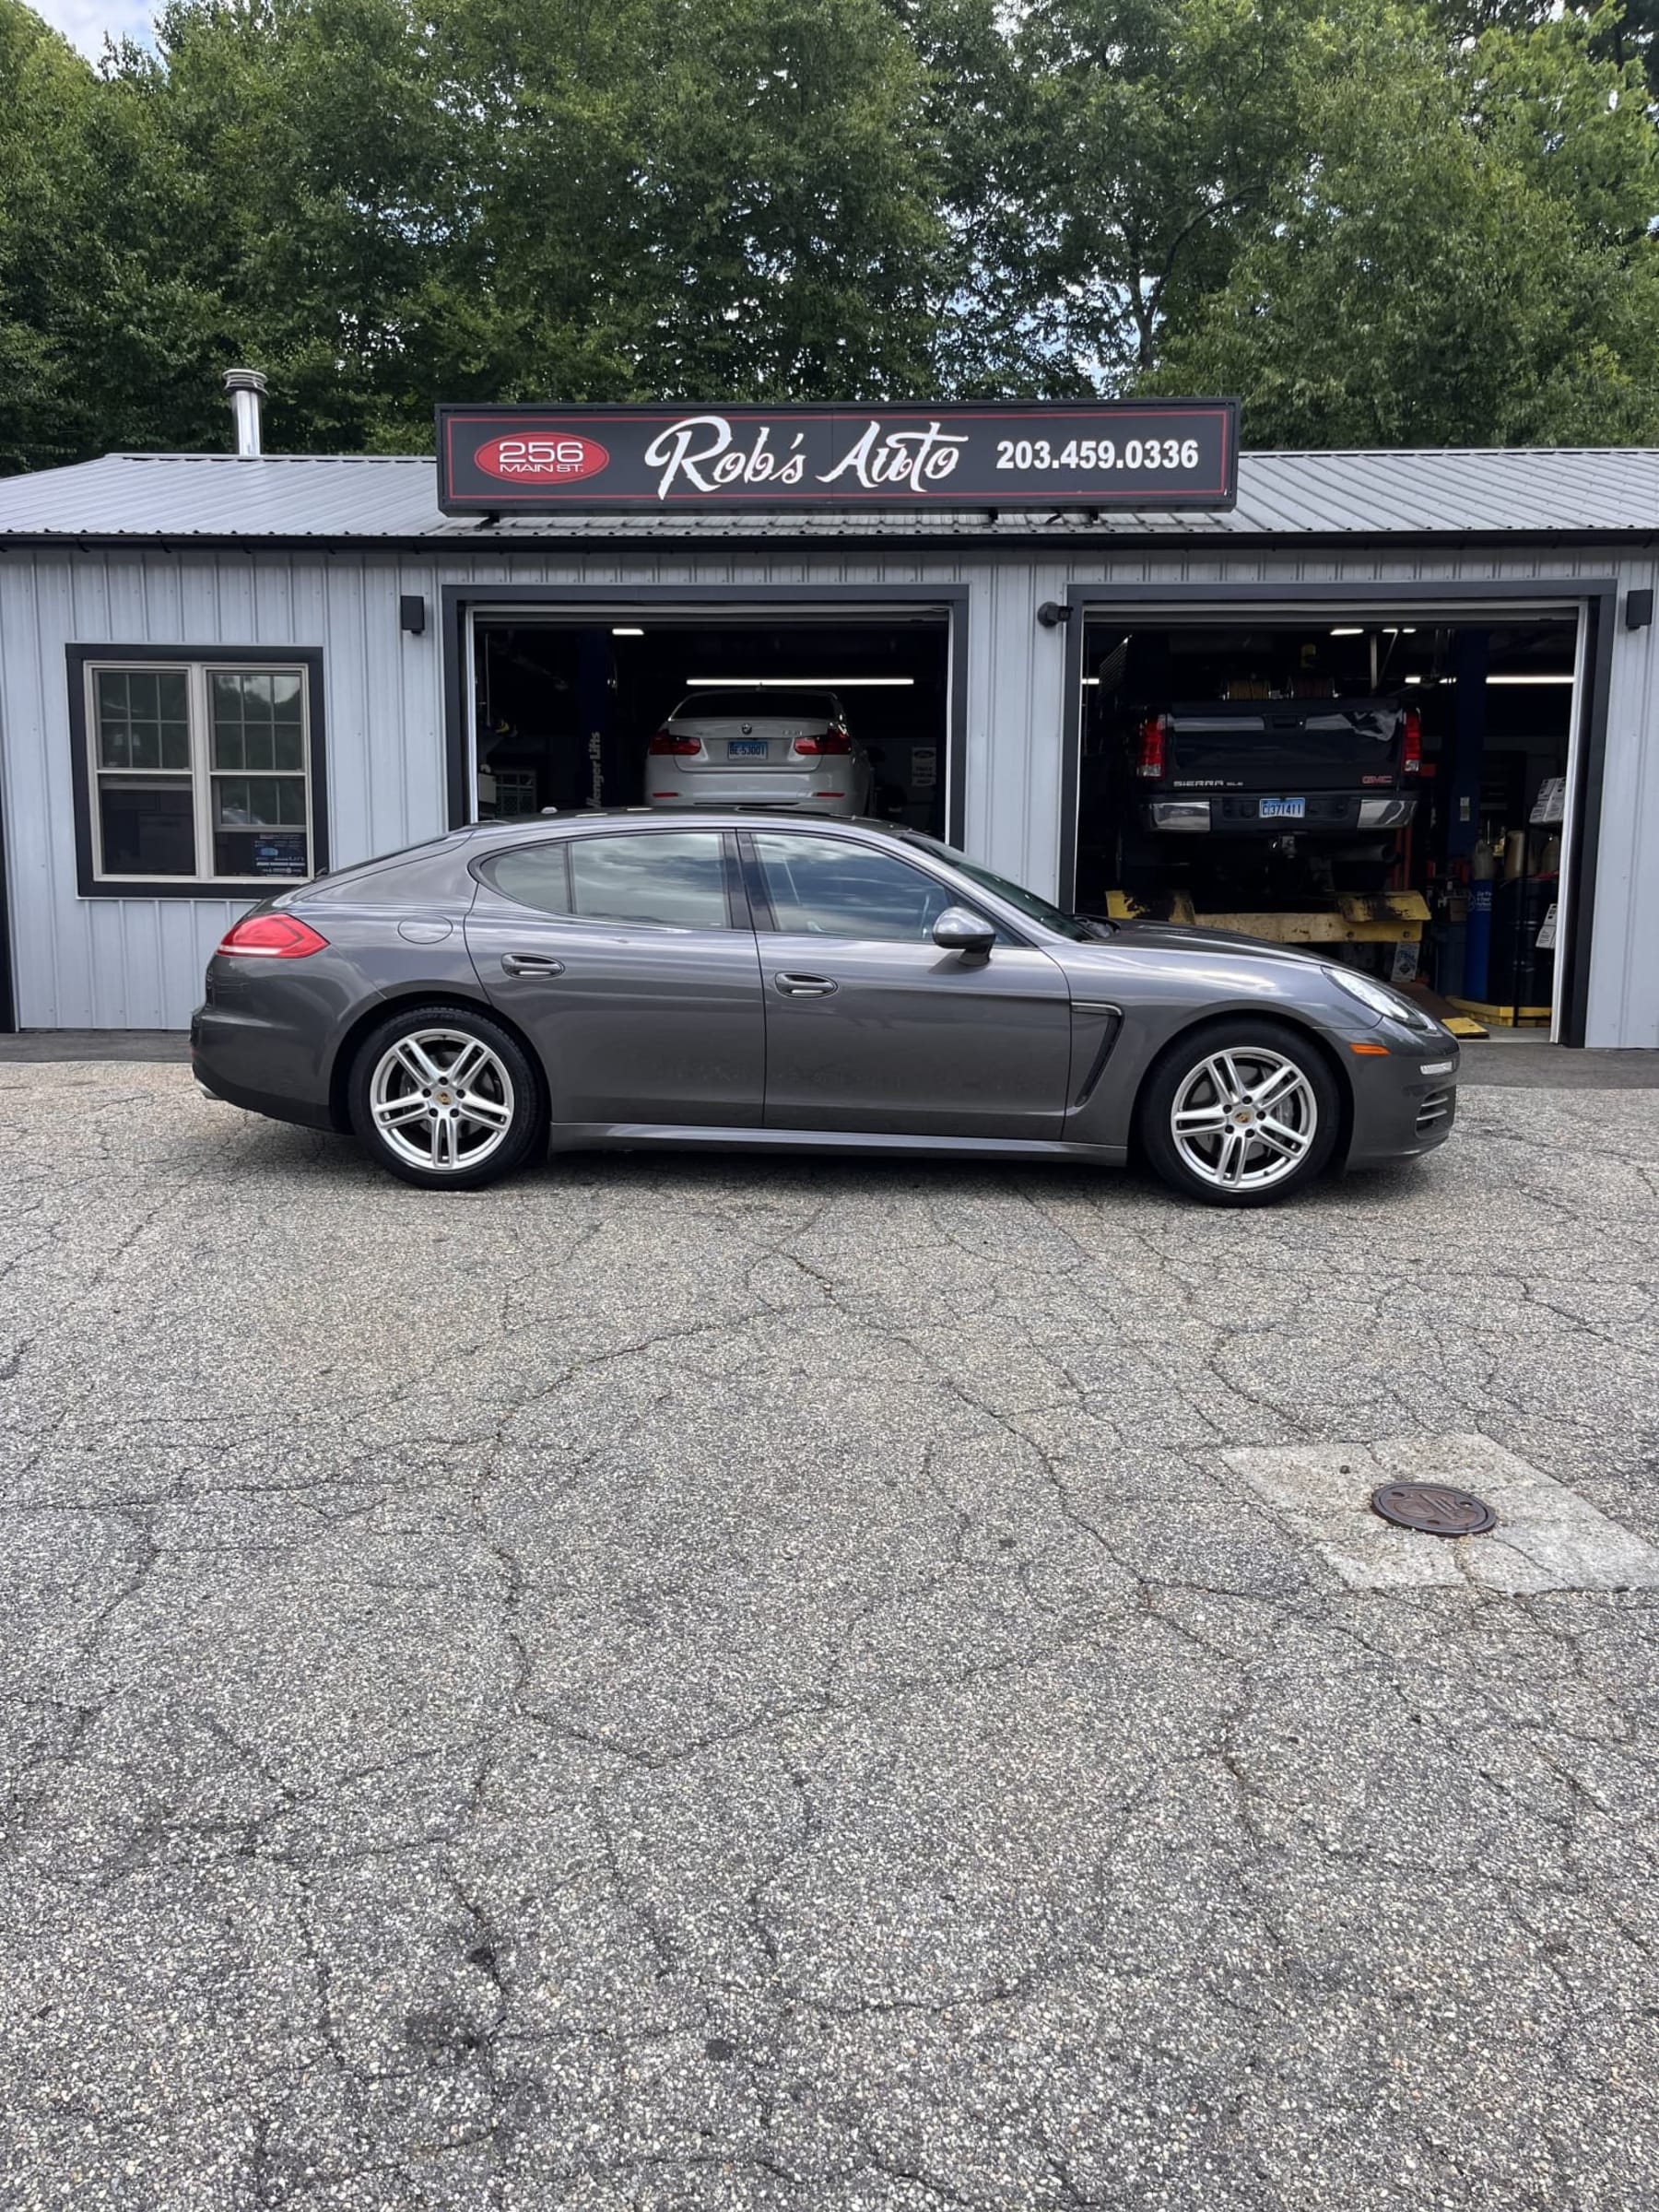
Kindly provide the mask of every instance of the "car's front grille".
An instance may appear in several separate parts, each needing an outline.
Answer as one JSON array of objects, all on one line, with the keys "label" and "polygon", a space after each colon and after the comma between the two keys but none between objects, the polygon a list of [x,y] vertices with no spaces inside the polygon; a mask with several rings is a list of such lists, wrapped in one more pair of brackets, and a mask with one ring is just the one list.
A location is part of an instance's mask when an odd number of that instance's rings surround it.
[{"label": "car's front grille", "polygon": [[1420,1100],[1416,1124],[1417,1134],[1426,1135],[1450,1121],[1453,1112],[1455,1094],[1453,1086],[1430,1092]]}]

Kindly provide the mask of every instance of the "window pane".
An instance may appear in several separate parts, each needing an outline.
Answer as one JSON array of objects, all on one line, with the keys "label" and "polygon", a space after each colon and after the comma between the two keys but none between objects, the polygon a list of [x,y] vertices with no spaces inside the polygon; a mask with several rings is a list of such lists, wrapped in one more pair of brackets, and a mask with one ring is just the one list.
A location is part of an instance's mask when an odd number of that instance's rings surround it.
[{"label": "window pane", "polygon": [[185,673],[180,670],[164,672],[158,677],[159,699],[159,713],[163,720],[182,724],[187,721],[188,712],[187,695],[188,680]]},{"label": "window pane", "polygon": [[100,672],[96,678],[96,710],[98,728],[98,766],[124,769],[133,765],[131,747],[131,711],[128,694],[128,679],[124,672]]},{"label": "window pane", "polygon": [[159,685],[158,676],[152,673],[130,672],[127,677],[129,710],[133,716],[159,720],[160,712],[159,700]]},{"label": "window pane", "polygon": [[540,911],[566,915],[570,911],[570,890],[565,842],[522,848],[500,855],[484,872],[488,881],[504,896]]},{"label": "window pane", "polygon": [[272,678],[267,675],[245,674],[240,677],[242,696],[242,711],[245,724],[269,724],[272,714]]},{"label": "window pane", "polygon": [[126,675],[123,672],[99,672],[95,683],[99,733],[99,765],[124,769],[131,765],[128,739],[129,715]]},{"label": "window pane", "polygon": [[130,765],[135,769],[154,771],[161,768],[160,726],[157,721],[135,718],[129,726]]},{"label": "window pane", "polygon": [[729,925],[721,835],[717,830],[578,837],[571,842],[573,911],[593,919],[692,929],[726,929]]},{"label": "window pane", "polygon": [[213,727],[213,766],[223,769],[245,768],[240,678],[232,673],[215,670],[211,679],[211,699]]},{"label": "window pane", "polygon": [[99,801],[102,872],[108,875],[171,876],[189,877],[195,876],[194,810],[189,781],[145,782],[124,778],[100,778]]},{"label": "window pane", "polygon": [[181,719],[176,721],[163,721],[160,726],[161,766],[166,769],[188,771],[191,765],[188,721]]},{"label": "window pane", "polygon": [[214,782],[216,829],[241,826],[273,827],[305,824],[305,790],[303,778],[215,776]]},{"label": "window pane", "polygon": [[300,692],[300,677],[296,674],[276,674],[272,678],[274,711],[278,721],[287,721],[298,725],[301,717]]},{"label": "window pane", "polygon": [[926,941],[939,914],[955,900],[948,888],[888,854],[835,840],[791,833],[757,833],[754,839],[767,896],[779,931],[871,940]]},{"label": "window pane", "polygon": [[300,724],[287,725],[278,723],[272,733],[272,766],[278,771],[301,771],[304,767],[303,732]]}]

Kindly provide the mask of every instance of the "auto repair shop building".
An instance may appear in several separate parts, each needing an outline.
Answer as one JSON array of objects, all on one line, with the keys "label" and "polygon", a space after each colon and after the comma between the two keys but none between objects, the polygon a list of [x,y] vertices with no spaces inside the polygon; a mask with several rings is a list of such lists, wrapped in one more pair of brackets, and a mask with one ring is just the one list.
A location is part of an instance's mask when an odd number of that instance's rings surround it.
[{"label": "auto repair shop building", "polygon": [[[183,1028],[227,924],[285,883],[485,816],[648,800],[649,737],[697,688],[821,685],[841,697],[892,814],[1064,902],[1098,906],[1111,888],[1112,693],[1135,641],[1156,637],[1169,666],[1199,665],[1229,698],[1347,696],[1408,688],[1421,711],[1427,802],[1391,888],[1421,890],[1431,979],[1467,998],[1525,1003],[1563,1043],[1659,1047],[1659,451],[1244,453],[1225,451],[1236,415],[1211,407],[1199,440],[1170,439],[1165,479],[1123,465],[1159,452],[1157,426],[1103,409],[671,410],[441,419],[440,459],[122,454],[0,483],[0,710],[6,924],[5,997],[16,1028]],[[1469,893],[1484,871],[1493,911],[1487,966],[1463,942]],[[841,472],[816,505],[791,505],[783,461],[804,452],[816,477]],[[907,451],[921,480],[883,479],[884,449]],[[662,489],[664,456],[689,451],[690,469]]]}]

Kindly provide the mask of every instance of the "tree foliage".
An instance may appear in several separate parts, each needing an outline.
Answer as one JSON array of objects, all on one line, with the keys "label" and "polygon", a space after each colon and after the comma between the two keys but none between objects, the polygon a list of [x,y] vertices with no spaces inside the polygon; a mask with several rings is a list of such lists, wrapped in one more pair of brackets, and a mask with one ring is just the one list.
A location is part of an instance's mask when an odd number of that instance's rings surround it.
[{"label": "tree foliage", "polygon": [[1316,94],[1307,152],[1275,190],[1266,218],[1242,244],[1226,281],[1168,329],[1155,383],[1168,391],[1186,383],[1242,393],[1247,441],[1264,444],[1504,444],[1647,441],[1659,438],[1659,252],[1651,227],[1659,198],[1659,150],[1639,68],[1593,53],[1597,23],[1570,17],[1519,30],[1490,29],[1447,58],[1427,39],[1392,36],[1378,60],[1363,54]]},{"label": "tree foliage", "polygon": [[299,450],[424,449],[437,399],[710,399],[1217,390],[1241,393],[1251,442],[1659,439],[1659,147],[1652,88],[1659,0],[1558,13],[1543,0],[168,0],[152,50],[123,45],[91,68],[18,0],[0,4],[0,467],[38,466],[117,446],[218,446],[227,434],[219,371],[245,360],[271,377],[274,441]]}]

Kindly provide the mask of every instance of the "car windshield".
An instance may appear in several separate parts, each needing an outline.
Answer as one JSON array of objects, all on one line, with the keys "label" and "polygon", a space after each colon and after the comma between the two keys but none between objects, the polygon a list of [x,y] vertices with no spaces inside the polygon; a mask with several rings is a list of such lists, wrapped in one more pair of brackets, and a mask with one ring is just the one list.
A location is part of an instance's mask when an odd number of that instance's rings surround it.
[{"label": "car windshield", "polygon": [[1111,936],[1112,925],[1103,919],[1068,913],[1031,891],[977,865],[960,852],[924,833],[915,830],[904,834],[904,841],[937,855],[961,875],[993,893],[1055,934],[1077,942]]},{"label": "car windshield", "polygon": [[694,692],[677,707],[672,719],[783,717],[833,720],[837,705],[831,694],[823,692],[780,689]]}]

